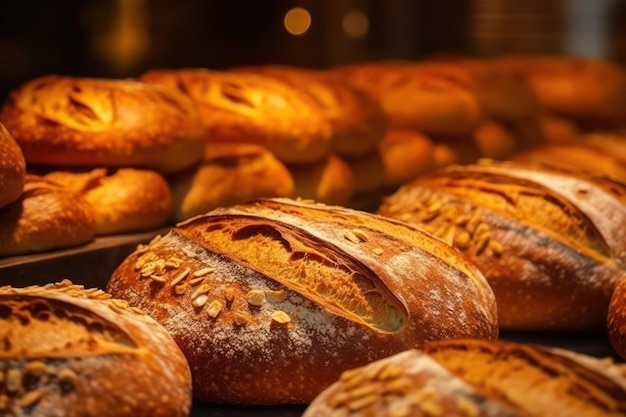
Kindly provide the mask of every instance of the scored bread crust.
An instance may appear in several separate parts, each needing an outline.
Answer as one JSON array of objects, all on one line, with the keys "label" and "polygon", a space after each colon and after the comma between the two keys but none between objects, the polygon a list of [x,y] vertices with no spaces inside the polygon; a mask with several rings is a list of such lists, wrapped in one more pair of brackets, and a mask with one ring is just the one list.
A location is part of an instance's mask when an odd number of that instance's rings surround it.
[{"label": "scored bread crust", "polygon": [[188,358],[194,377],[194,396],[200,400],[259,404],[306,403],[336,378],[341,371],[437,339],[461,337],[497,338],[497,320],[493,293],[477,269],[446,244],[408,225],[363,212],[287,199],[264,199],[245,204],[216,210],[181,223],[160,240],[131,254],[113,273],[106,289],[115,296],[145,310],[168,329]]},{"label": "scored bread crust", "polygon": [[280,160],[287,163],[309,163],[320,159],[329,153],[332,129],[322,110],[316,101],[302,91],[272,77],[240,72],[226,72],[203,69],[192,69],[170,70],[151,70],[140,77],[143,82],[162,85],[186,94],[195,104],[209,132],[209,141],[218,141],[252,143],[267,147]]},{"label": "scored bread crust", "polygon": [[19,197],[23,190],[25,181],[26,171],[26,164],[21,150],[10,133],[7,130],[4,125],[0,122],[0,208],[5,206]]},{"label": "scored bread crust", "polygon": [[31,80],[12,91],[0,114],[0,119],[6,126],[21,147],[27,163],[56,166],[111,167],[149,167],[162,172],[174,172],[185,168],[198,161],[206,140],[206,131],[191,101],[182,95],[161,87],[130,80],[83,78],[50,75]]},{"label": "scored bread crust", "polygon": [[523,330],[604,328],[608,305],[614,287],[625,273],[626,245],[622,235],[626,224],[626,187],[621,183],[599,176],[587,176],[568,171],[488,161],[475,165],[450,167],[422,177],[408,184],[384,201],[378,213],[424,227],[458,249],[481,270],[494,290],[498,304],[499,321],[503,328]]},{"label": "scored bread crust", "polygon": [[4,415],[43,417],[54,416],[84,416],[121,417],[147,415],[158,417],[185,417],[189,415],[191,404],[191,378],[189,368],[182,353],[165,329],[150,317],[121,300],[115,300],[101,290],[82,288],[66,280],[60,283],[22,288],[0,287],[0,336],[4,347],[0,352],[0,411]]},{"label": "scored bread crust", "polygon": [[409,350],[343,373],[340,378],[314,399],[304,413],[303,417],[351,416],[358,417],[384,417],[417,415],[495,417],[517,417],[559,415],[574,415],[583,417],[618,416],[626,412],[626,375],[623,368],[609,360],[600,359],[562,349],[515,342],[459,339],[436,341],[425,344],[422,350]]},{"label": "scored bread crust", "polygon": [[0,256],[18,255],[74,246],[89,242],[94,238],[95,228],[95,219],[92,206],[86,201],[82,195],[66,189],[57,184],[35,175],[27,175],[24,190],[19,199],[13,202],[0,210]]},{"label": "scored bread crust", "polygon": [[169,186],[163,176],[155,171],[124,168],[108,174],[105,168],[99,168],[86,172],[54,171],[46,174],[45,178],[75,192],[82,194],[87,201],[92,205],[95,217],[95,235],[104,235],[135,232],[148,230],[163,226],[170,217],[172,208],[172,198]]},{"label": "scored bread crust", "polygon": [[377,144],[381,142],[387,127],[387,119],[377,100],[362,90],[356,88],[352,85],[337,78],[332,73],[297,67],[270,65],[250,67],[236,67],[234,71],[255,73],[273,77],[286,82],[304,91],[316,100],[326,115],[331,124],[333,132],[331,140],[331,149],[340,156],[357,157],[375,149]]}]

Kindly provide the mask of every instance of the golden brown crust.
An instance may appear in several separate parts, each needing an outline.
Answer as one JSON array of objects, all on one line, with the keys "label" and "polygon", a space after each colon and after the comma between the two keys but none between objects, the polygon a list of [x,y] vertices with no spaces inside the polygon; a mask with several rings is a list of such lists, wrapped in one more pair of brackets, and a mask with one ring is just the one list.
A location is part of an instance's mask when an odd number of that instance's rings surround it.
[{"label": "golden brown crust", "polygon": [[173,219],[178,222],[197,215],[203,214],[213,209],[241,203],[254,198],[265,197],[291,197],[294,190],[294,181],[287,167],[265,148],[259,145],[239,143],[215,143],[207,145],[202,163],[198,167],[168,179],[173,194]]},{"label": "golden brown crust", "polygon": [[0,208],[5,206],[18,198],[23,190],[26,172],[26,166],[22,151],[6,128],[0,122]]},{"label": "golden brown crust", "polygon": [[484,117],[484,108],[477,95],[475,83],[465,74],[452,74],[421,68],[414,63],[406,61],[381,61],[356,64],[334,68],[333,72],[344,80],[367,92],[379,101],[388,118],[391,127],[414,129],[428,133],[447,134],[467,133],[473,130]]},{"label": "golden brown crust", "polygon": [[420,177],[387,199],[379,209],[381,214],[420,225],[455,246],[483,272],[496,294],[501,328],[533,330],[601,328],[605,326],[608,303],[614,287],[624,273],[625,245],[620,233],[626,225],[626,187],[618,182],[560,170],[504,163],[485,162],[478,165],[453,167]]},{"label": "golden brown crust", "polygon": [[151,230],[164,225],[170,217],[172,208],[172,198],[169,186],[163,176],[154,171],[131,169],[120,169],[107,175],[107,169],[99,168],[88,172],[78,173],[63,171],[54,171],[46,174],[45,178],[82,195],[93,207],[95,218],[95,235],[103,235]]},{"label": "golden brown crust", "polygon": [[93,239],[95,228],[95,220],[92,206],[79,194],[68,190],[56,184],[37,176],[27,175],[24,190],[19,199],[0,210],[0,256],[4,256],[31,253],[73,246],[85,243]]},{"label": "golden brown crust", "polygon": [[527,78],[530,86],[548,111],[575,119],[583,124],[599,125],[601,127],[623,127],[626,122],[626,72],[616,64],[606,61],[580,57],[542,56],[510,56],[494,59],[493,64],[511,72],[518,73]]},{"label": "golden brown crust", "polygon": [[431,416],[517,417],[563,415],[586,417],[618,417],[626,412],[626,378],[614,363],[569,351],[513,342],[478,340],[444,340],[427,343],[422,350],[409,350],[343,373],[340,378],[316,398],[304,412],[303,417],[352,416],[356,417]]},{"label": "golden brown crust", "polygon": [[191,404],[191,378],[189,368],[182,353],[165,329],[143,312],[130,308],[126,302],[112,299],[102,291],[73,285],[68,281],[41,287],[12,288],[0,287],[0,339],[3,343],[0,358],[0,410],[3,415],[43,417],[64,415],[81,416],[125,417],[144,415],[166,417],[184,417],[189,415]]},{"label": "golden brown crust", "polygon": [[267,147],[279,160],[289,163],[309,163],[320,159],[329,153],[332,130],[322,110],[312,98],[302,91],[274,78],[257,74],[213,71],[202,69],[186,69],[182,70],[153,70],[141,76],[142,81],[154,84],[160,84],[187,94],[196,105],[209,132],[209,141],[219,141],[252,143]]},{"label": "golden brown crust", "polygon": [[268,404],[308,402],[344,370],[432,340],[458,337],[497,338],[496,314],[493,293],[476,268],[443,242],[406,224],[366,213],[333,206],[306,203],[287,199],[264,199],[251,203],[213,211],[180,224],[156,243],[130,255],[114,273],[107,287],[111,293],[148,312],[168,329],[185,353],[194,374],[194,394],[202,400]]},{"label": "golden brown crust", "polygon": [[206,140],[206,131],[193,105],[186,97],[163,88],[129,80],[119,80],[46,76],[27,82],[12,92],[0,115],[1,119],[21,147],[28,164],[39,164],[56,166],[111,167],[148,167],[165,172],[175,172],[191,165],[197,161]]},{"label": "golden brown crust", "polygon": [[503,160],[507,159],[517,151],[520,147],[517,134],[505,124],[494,120],[489,120],[484,122],[476,128],[472,135],[472,139],[479,148],[481,157],[499,160]]},{"label": "golden brown crust", "polygon": [[362,155],[374,149],[381,141],[387,127],[387,119],[378,102],[368,94],[363,91],[324,72],[295,67],[267,65],[263,66],[235,68],[236,71],[249,72],[275,77],[288,83],[306,92],[315,99],[323,110],[331,124],[333,132],[331,142],[331,149],[340,156],[349,156],[354,157]]},{"label": "golden brown crust", "polygon": [[384,185],[390,187],[397,187],[414,179],[420,175],[433,169],[435,164],[434,145],[431,139],[424,135],[414,130],[402,130],[390,129],[386,134],[383,140],[378,147],[384,171]]},{"label": "golden brown crust", "polygon": [[354,191],[354,176],[350,166],[342,159],[335,155],[331,154],[323,160],[314,164],[294,166],[290,166],[289,169],[294,179],[295,189],[292,196],[307,199],[312,199],[318,202],[333,205],[346,205],[352,196]]}]

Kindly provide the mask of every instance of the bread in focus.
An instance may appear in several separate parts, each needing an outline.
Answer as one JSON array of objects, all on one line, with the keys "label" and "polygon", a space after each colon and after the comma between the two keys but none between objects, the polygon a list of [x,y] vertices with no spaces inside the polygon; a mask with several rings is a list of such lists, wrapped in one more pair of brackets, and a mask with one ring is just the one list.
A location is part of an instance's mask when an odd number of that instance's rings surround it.
[{"label": "bread in focus", "polygon": [[74,285],[66,280],[60,283],[22,288],[0,287],[0,333],[3,348],[0,355],[0,414],[10,416],[30,416],[34,417],[69,416],[133,417],[141,415],[159,417],[185,417],[189,415],[191,404],[191,380],[189,368],[180,350],[164,328],[144,313],[128,306],[127,302],[113,299],[103,291]]},{"label": "bread in focus", "polygon": [[425,175],[406,185],[385,200],[378,210],[380,214],[414,224],[440,237],[459,250],[482,271],[494,291],[498,304],[498,315],[501,328],[520,330],[595,329],[605,328],[608,304],[615,286],[625,273],[626,245],[622,236],[626,223],[626,188],[624,184],[606,177],[589,175],[551,168],[505,162],[483,161],[475,165],[453,166]]},{"label": "bread in focus", "polygon": [[626,373],[623,367],[609,361],[562,349],[522,343],[480,340],[445,340],[428,343],[421,350],[409,350],[343,373],[340,378],[313,400],[302,417],[351,416],[355,417],[429,416],[533,417],[559,415],[586,417],[618,416],[626,412]]},{"label": "bread in focus", "polygon": [[30,80],[12,91],[0,114],[0,118],[22,149],[28,165],[46,165],[58,167],[142,167],[164,172],[173,172],[181,170],[197,162],[206,141],[206,131],[193,104],[187,97],[164,88],[130,80],[83,78],[50,75]]},{"label": "bread in focus", "polygon": [[19,197],[23,190],[26,172],[26,166],[22,151],[6,128],[0,122],[0,208],[15,200]]},{"label": "bread in focus", "polygon": [[0,209],[0,256],[19,255],[75,246],[89,242],[94,238],[95,230],[95,218],[92,206],[85,199],[82,195],[67,189],[57,184],[35,175],[27,175],[23,193],[17,200]]},{"label": "bread in focus", "polygon": [[54,171],[43,176],[47,179],[82,195],[92,205],[95,216],[95,235],[105,235],[145,231],[154,229],[164,225],[169,220],[172,209],[172,198],[170,189],[164,177],[156,171],[141,169],[124,168],[109,172],[102,167],[85,172]]},{"label": "bread in focus", "polygon": [[492,291],[475,267],[445,243],[411,226],[381,217],[340,207],[306,203],[288,199],[262,199],[245,204],[219,209],[179,224],[158,241],[129,256],[114,272],[106,288],[110,293],[144,310],[168,329],[187,357],[193,374],[195,399],[206,401],[255,404],[306,403],[338,377],[341,371],[436,339],[460,337],[497,338],[497,319]]},{"label": "bread in focus", "polygon": [[258,144],[267,148],[280,160],[287,163],[307,163],[322,159],[330,150],[332,129],[324,113],[316,101],[304,92],[272,77],[249,73],[217,71],[202,69],[187,69],[173,70],[150,70],[139,78],[143,81],[152,84],[159,84],[187,95],[195,104],[209,132],[209,141],[216,142],[220,141]]}]

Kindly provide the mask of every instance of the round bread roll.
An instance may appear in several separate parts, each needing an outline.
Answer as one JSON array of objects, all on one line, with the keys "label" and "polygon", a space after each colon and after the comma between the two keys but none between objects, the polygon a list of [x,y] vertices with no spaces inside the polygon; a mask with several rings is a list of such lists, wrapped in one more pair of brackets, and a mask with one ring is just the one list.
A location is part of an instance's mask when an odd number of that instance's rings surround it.
[{"label": "round bread roll", "polygon": [[0,256],[5,256],[32,253],[75,246],[91,241],[94,237],[95,229],[95,219],[92,205],[86,201],[82,195],[68,190],[61,186],[37,176],[27,175],[24,190],[19,199],[0,209]]},{"label": "round bread roll", "polygon": [[139,252],[132,253],[114,272],[107,287],[112,294],[147,312],[168,329],[185,354],[192,370],[195,399],[217,402],[267,404],[306,403],[338,377],[341,371],[438,339],[469,337],[493,339],[497,337],[497,318],[492,290],[477,269],[456,251],[438,239],[406,224],[370,214],[344,208],[287,199],[264,199],[215,211],[179,224],[160,240]]},{"label": "round bread roll", "polygon": [[95,235],[104,235],[135,232],[150,230],[164,225],[170,217],[172,208],[172,198],[169,186],[163,176],[152,170],[120,169],[110,174],[103,167],[88,172],[78,173],[63,171],[56,171],[46,174],[45,178],[75,192],[82,194],[93,207],[95,218]]},{"label": "round bread roll", "polygon": [[583,134],[577,126],[576,123],[569,118],[546,113],[539,118],[539,125],[542,135],[547,143],[567,143],[581,138]]},{"label": "round bread roll", "polygon": [[25,183],[26,167],[25,161],[21,150],[11,135],[0,122],[0,207],[3,207],[15,200],[21,195]]},{"label": "round bread roll", "polygon": [[235,68],[235,71],[252,72],[277,78],[305,91],[316,100],[326,115],[332,126],[331,150],[340,156],[356,157],[363,155],[372,150],[381,142],[387,127],[387,119],[377,100],[363,91],[324,72],[295,67],[267,65],[263,66]]},{"label": "round bread roll", "polygon": [[620,357],[626,359],[626,279],[623,279],[616,287],[611,299],[609,306],[607,325],[608,333],[611,344]]},{"label": "round bread roll", "polygon": [[626,412],[626,368],[610,362],[567,350],[514,342],[467,340],[447,340],[428,343],[420,350],[409,350],[343,373],[338,380],[321,393],[305,410],[303,417],[328,417],[335,416],[367,417],[427,416],[534,417],[557,416],[598,417],[620,416]]},{"label": "round bread roll", "polygon": [[385,185],[389,187],[396,187],[412,180],[424,173],[434,168],[435,161],[434,156],[434,145],[430,138],[414,130],[404,130],[390,129],[386,134],[383,140],[378,147],[385,175],[384,180]]},{"label": "round bread roll", "polygon": [[573,118],[582,124],[594,127],[624,127],[626,123],[626,72],[616,64],[606,61],[582,57],[544,56],[508,56],[492,60],[494,65],[509,71],[523,75],[545,108],[551,112]]},{"label": "round bread roll", "polygon": [[463,137],[437,136],[432,137],[434,149],[434,167],[439,168],[446,167],[455,164],[461,165],[474,163],[482,157],[480,148],[478,144],[471,136]]},{"label": "round bread roll", "polygon": [[30,416],[34,417],[67,416],[131,417],[140,416],[169,417],[185,417],[189,415],[191,404],[191,375],[183,354],[164,328],[144,313],[128,306],[125,301],[112,299],[101,290],[82,288],[66,280],[60,283],[22,288],[0,287],[0,325],[3,347],[0,357],[0,414],[8,416]]},{"label": "round bread roll", "polygon": [[494,120],[490,120],[483,123],[473,132],[472,137],[473,140],[479,148],[481,157],[499,160],[503,160],[508,158],[516,152],[519,148],[518,141],[518,136],[505,124]]},{"label": "round bread roll", "polygon": [[182,69],[180,70],[153,70],[139,77],[143,82],[154,84],[160,84],[187,94],[196,105],[209,132],[209,140],[258,144],[267,148],[280,160],[287,163],[308,163],[321,159],[329,153],[332,129],[323,111],[315,100],[304,92],[272,77],[247,73],[214,71],[203,69]]},{"label": "round bread roll", "polygon": [[293,196],[305,199],[312,199],[318,202],[328,204],[345,206],[350,200],[354,191],[354,176],[349,164],[336,155],[331,154],[322,161],[309,165],[290,166],[289,169],[294,179],[295,188]]},{"label": "round bread roll", "polygon": [[484,118],[484,109],[476,92],[474,82],[464,75],[456,77],[449,74],[422,69],[413,63],[406,61],[382,61],[356,64],[334,68],[333,72],[343,80],[365,91],[378,100],[387,116],[391,127],[401,129],[412,129],[428,133],[447,134],[470,133]]},{"label": "round bread roll", "polygon": [[194,169],[169,178],[169,182],[173,196],[173,219],[178,222],[207,212],[218,207],[224,207],[244,202],[251,199],[263,197],[290,197],[294,192],[294,180],[287,167],[265,148],[259,145],[240,143],[211,143],[206,147],[202,163]]},{"label": "round bread roll", "polygon": [[440,237],[460,251],[481,270],[493,289],[498,303],[498,315],[501,328],[515,330],[604,329],[609,301],[615,285],[625,274],[626,246],[622,231],[626,229],[626,185],[608,179],[530,165],[484,161],[478,165],[454,166],[425,175],[406,185],[384,201],[379,210],[380,214],[415,224]]},{"label": "round bread roll", "polygon": [[160,87],[148,85],[137,81],[67,77],[61,76],[46,76],[29,81],[13,91],[1,111],[0,118],[22,149],[27,163],[55,166],[110,167],[149,167],[162,172],[176,172],[197,162],[206,141],[206,131],[192,102],[184,96]]}]

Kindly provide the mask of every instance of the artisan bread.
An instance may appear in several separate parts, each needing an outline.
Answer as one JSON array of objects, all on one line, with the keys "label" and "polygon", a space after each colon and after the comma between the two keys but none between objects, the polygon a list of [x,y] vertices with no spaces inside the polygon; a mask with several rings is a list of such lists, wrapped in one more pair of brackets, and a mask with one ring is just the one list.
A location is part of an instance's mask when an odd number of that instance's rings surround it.
[{"label": "artisan bread", "polygon": [[421,69],[411,62],[405,61],[373,61],[336,67],[331,70],[343,80],[365,91],[379,101],[388,118],[391,128],[413,129],[427,133],[446,134],[466,133],[471,131],[484,119],[484,108],[475,90],[475,86],[467,76],[456,77],[441,73]]},{"label": "artisan bread", "polygon": [[17,199],[23,191],[25,180],[26,170],[26,166],[22,151],[6,128],[0,122],[0,208]]},{"label": "artisan bread", "polygon": [[0,352],[0,414],[8,416],[30,416],[35,417],[68,416],[132,417],[140,416],[167,417],[185,417],[189,415],[191,404],[191,378],[189,368],[182,353],[165,329],[147,315],[123,301],[112,299],[104,291],[74,286],[67,280],[59,283],[22,288],[0,287],[0,338],[3,348]]},{"label": "artisan bread", "polygon": [[172,206],[172,198],[169,186],[163,176],[155,171],[126,168],[107,173],[107,169],[99,168],[84,172],[54,171],[43,176],[47,179],[82,195],[92,205],[95,216],[95,235],[105,235],[136,232],[154,229],[164,225],[170,217]]},{"label": "artisan bread", "polygon": [[329,153],[332,128],[323,111],[315,100],[304,92],[272,77],[249,73],[213,71],[204,69],[192,69],[170,70],[151,70],[140,77],[143,82],[154,84],[160,84],[188,95],[197,107],[205,124],[209,131],[209,141],[219,141],[253,143],[267,147],[279,160],[289,163],[308,163],[321,159]]},{"label": "artisan bread", "polygon": [[607,326],[610,343],[621,358],[626,359],[626,279],[622,279],[617,285],[610,301],[607,319]]},{"label": "artisan bread", "polygon": [[163,88],[129,80],[81,78],[50,75],[31,80],[12,91],[0,114],[0,119],[18,142],[29,165],[35,165],[99,167],[148,167],[165,172],[173,172],[186,168],[198,160],[206,139],[206,131],[191,101],[182,95]]},{"label": "artisan bread", "polygon": [[597,329],[605,327],[608,304],[615,285],[624,276],[626,241],[623,236],[626,225],[626,187],[621,183],[610,179],[543,167],[502,162],[483,161],[476,165],[454,166],[425,175],[406,185],[384,201],[379,210],[380,214],[415,224],[442,238],[460,251],[481,270],[494,290],[498,304],[498,315],[501,328],[520,330]]},{"label": "artisan bread", "polygon": [[181,221],[207,212],[218,207],[229,206],[259,197],[291,197],[294,192],[294,180],[288,168],[263,146],[241,143],[210,143],[205,150],[203,159],[200,165],[192,169],[168,178],[173,197],[173,206],[172,217],[174,221]]},{"label": "artisan bread", "polygon": [[626,123],[626,71],[618,65],[607,61],[583,57],[545,56],[506,56],[492,59],[493,65],[524,76],[544,107],[550,112],[568,117],[576,121],[579,126],[589,129],[604,128],[623,128]]},{"label": "artisan bread", "polygon": [[414,179],[420,175],[433,169],[435,164],[434,153],[434,145],[431,139],[425,135],[415,130],[407,130],[391,129],[387,131],[383,140],[378,147],[384,171],[384,185],[388,187],[396,187],[401,185]]},{"label": "artisan bread", "polygon": [[354,176],[352,171],[350,165],[337,155],[331,154],[321,161],[307,165],[302,165],[290,166],[289,169],[294,179],[295,188],[293,194],[294,197],[298,197],[304,199],[311,199],[321,203],[345,206],[350,200],[354,191]]},{"label": "artisan bread", "polygon": [[296,67],[269,65],[262,66],[234,68],[235,71],[250,72],[274,77],[304,91],[317,101],[327,117],[332,127],[331,150],[339,156],[356,157],[364,154],[376,148],[377,144],[381,142],[387,126],[387,119],[377,100],[363,91],[324,72]]},{"label": "artisan bread", "polygon": [[270,404],[307,402],[338,377],[341,371],[436,339],[469,337],[493,339],[497,337],[497,320],[493,293],[478,270],[447,244],[407,224],[350,209],[287,199],[262,199],[245,204],[219,209],[179,224],[160,240],[131,254],[114,272],[107,286],[109,293],[147,312],[168,329],[185,354],[192,370],[195,398],[215,402]]},{"label": "artisan bread", "polygon": [[27,175],[24,190],[19,199],[0,209],[0,256],[4,256],[40,252],[55,249],[70,247],[89,242],[94,238],[95,230],[95,220],[93,208],[82,195],[68,190],[57,184],[34,175]]},{"label": "artisan bread", "polygon": [[420,350],[409,350],[343,373],[339,379],[319,395],[305,410],[303,417],[349,416],[354,417],[440,416],[523,417],[567,416],[585,417],[620,416],[626,414],[626,368],[609,361],[562,349],[512,342],[477,340],[446,340],[428,343]]}]

